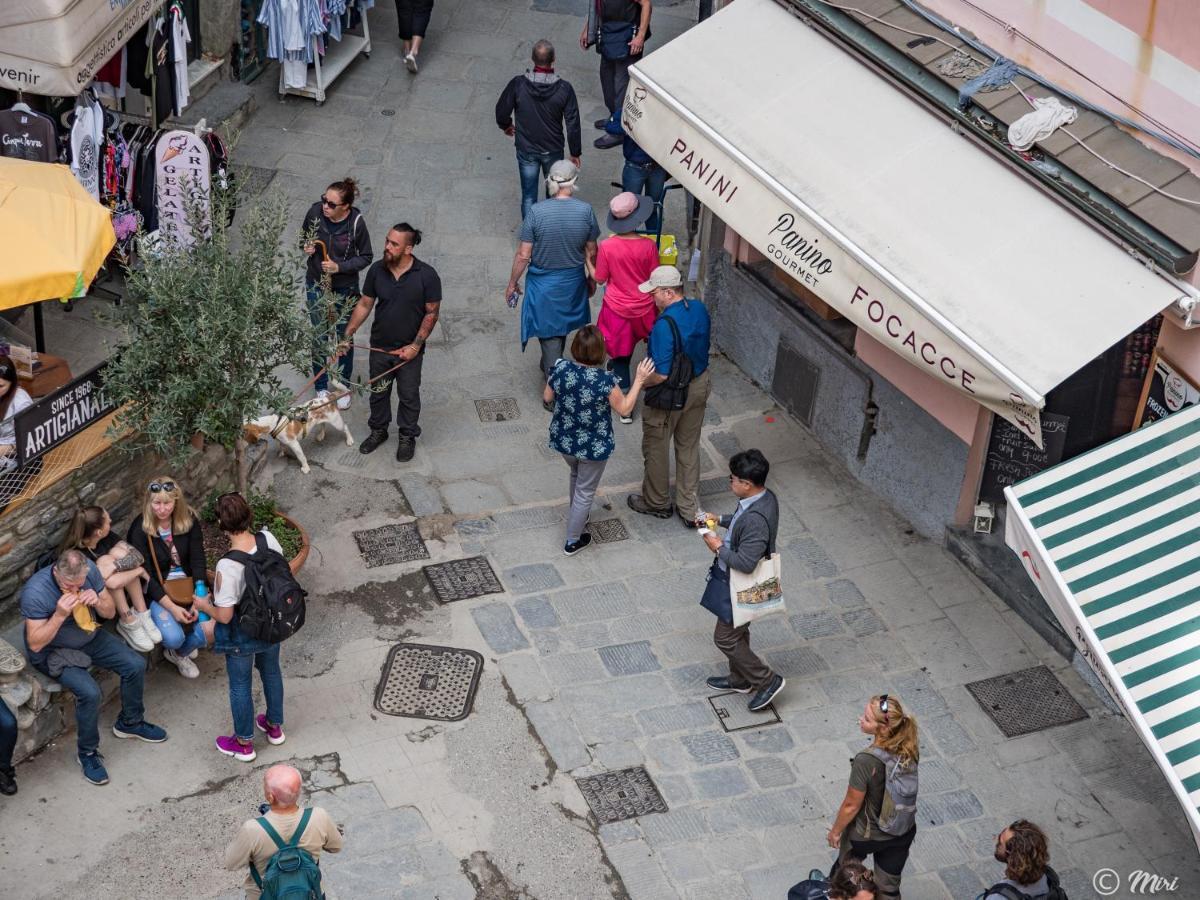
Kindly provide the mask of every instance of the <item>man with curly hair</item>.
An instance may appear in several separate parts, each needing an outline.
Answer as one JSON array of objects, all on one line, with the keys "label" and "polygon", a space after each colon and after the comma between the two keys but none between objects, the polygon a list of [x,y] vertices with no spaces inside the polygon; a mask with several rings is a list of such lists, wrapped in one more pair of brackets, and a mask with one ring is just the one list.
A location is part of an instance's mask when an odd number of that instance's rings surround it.
[{"label": "man with curly hair", "polygon": [[984,892],[984,900],[1057,900],[1064,897],[1057,874],[1048,864],[1049,858],[1048,840],[1044,832],[1036,825],[1022,818],[1001,831],[997,838],[994,854],[996,860],[1006,864],[1005,878]]}]

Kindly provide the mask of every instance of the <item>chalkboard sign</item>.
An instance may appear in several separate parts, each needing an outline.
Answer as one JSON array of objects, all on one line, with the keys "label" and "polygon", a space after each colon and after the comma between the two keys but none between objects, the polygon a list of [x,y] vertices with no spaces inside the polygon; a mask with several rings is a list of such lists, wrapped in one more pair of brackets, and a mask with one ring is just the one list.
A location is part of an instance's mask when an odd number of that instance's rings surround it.
[{"label": "chalkboard sign", "polygon": [[995,417],[986,457],[980,493],[980,500],[999,502],[1003,501],[1003,489],[1029,477],[1061,461],[1068,429],[1069,417],[1046,413],[1041,416],[1044,449],[1039,450],[1025,434],[1003,419]]}]

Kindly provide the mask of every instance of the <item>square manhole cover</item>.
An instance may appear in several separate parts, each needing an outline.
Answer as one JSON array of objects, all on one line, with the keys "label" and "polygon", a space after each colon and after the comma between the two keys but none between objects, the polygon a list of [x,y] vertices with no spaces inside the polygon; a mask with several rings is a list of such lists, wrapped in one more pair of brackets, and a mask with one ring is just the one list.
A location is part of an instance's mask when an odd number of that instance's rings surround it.
[{"label": "square manhole cover", "polygon": [[367,568],[371,568],[429,558],[429,554],[421,538],[415,523],[387,525],[373,529],[352,532]]},{"label": "square manhole cover", "polygon": [[352,450],[344,453],[335,459],[336,463],[345,467],[355,469],[359,469],[364,468],[367,461],[366,456],[356,450]]},{"label": "square manhole cover", "polygon": [[639,766],[577,779],[577,785],[600,824],[605,824],[632,818],[651,813],[667,812],[668,806],[644,767]]},{"label": "square manhole cover", "polygon": [[1087,713],[1046,666],[1038,666],[1016,672],[966,684],[968,690],[1005,736],[1011,738],[1086,719]]},{"label": "square manhole cover", "polygon": [[270,185],[277,173],[277,169],[259,167],[234,163],[230,167],[234,182],[237,184],[239,192],[244,196],[256,195],[262,193]]},{"label": "square manhole cover", "polygon": [[781,723],[781,720],[773,705],[769,705],[764,711],[752,712],[748,709],[746,695],[730,692],[707,698],[709,703],[726,733],[755,728]]},{"label": "square manhole cover", "polygon": [[483,660],[480,653],[467,649],[403,643],[393,647],[388,656],[375,696],[374,707],[387,715],[450,721],[462,720],[470,713],[483,668]]},{"label": "square manhole cover", "polygon": [[589,523],[587,530],[592,534],[593,540],[597,543],[610,543],[628,539],[629,535],[622,521],[614,518]]},{"label": "square manhole cover", "polygon": [[499,581],[486,558],[480,556],[424,566],[424,571],[430,585],[440,602],[444,603],[473,598],[489,594],[504,592],[504,587]]},{"label": "square manhole cover", "polygon": [[474,400],[480,422],[503,422],[515,420],[520,415],[516,400],[512,398],[493,398],[491,399]]}]

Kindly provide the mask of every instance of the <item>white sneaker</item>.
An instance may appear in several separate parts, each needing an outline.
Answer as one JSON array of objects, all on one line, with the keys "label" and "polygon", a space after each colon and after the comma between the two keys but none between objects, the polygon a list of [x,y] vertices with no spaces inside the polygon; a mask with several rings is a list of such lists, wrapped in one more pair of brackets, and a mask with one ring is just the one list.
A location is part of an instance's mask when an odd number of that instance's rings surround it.
[{"label": "white sneaker", "polygon": [[135,614],[129,622],[118,619],[116,626],[118,632],[132,648],[140,652],[148,652],[153,649],[154,643],[144,631],[138,618]]},{"label": "white sneaker", "polygon": [[154,644],[162,643],[162,634],[154,623],[152,614],[148,611],[135,613],[142,630]]},{"label": "white sneaker", "polygon": [[336,405],[339,410],[346,410],[350,408],[352,400],[352,394],[348,392],[338,397]]},{"label": "white sneaker", "polygon": [[629,425],[633,423],[633,418],[630,416],[620,416],[620,420],[621,424]]},{"label": "white sneaker", "polygon": [[410,53],[404,57],[404,62],[408,71],[413,74],[417,74],[418,70],[417,58],[411,53]]},{"label": "white sneaker", "polygon": [[186,658],[190,660],[194,660],[198,658],[199,654],[199,648],[195,648],[189,653]]},{"label": "white sneaker", "polygon": [[164,658],[178,668],[181,675],[186,678],[191,679],[199,678],[199,669],[191,659],[187,657],[181,657],[173,651],[168,649],[164,651]]},{"label": "white sneaker", "polygon": [[322,390],[317,392],[316,396],[316,400],[322,403],[328,402],[329,398],[329,394],[327,390]]}]

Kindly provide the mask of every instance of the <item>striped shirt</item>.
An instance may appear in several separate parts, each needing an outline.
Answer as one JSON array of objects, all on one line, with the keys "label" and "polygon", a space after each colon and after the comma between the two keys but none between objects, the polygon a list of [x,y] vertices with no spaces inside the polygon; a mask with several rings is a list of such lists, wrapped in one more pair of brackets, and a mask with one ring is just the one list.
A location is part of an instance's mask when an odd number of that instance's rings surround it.
[{"label": "striped shirt", "polygon": [[595,213],[590,205],[573,197],[542,200],[532,207],[522,223],[520,237],[521,242],[533,242],[532,265],[544,269],[569,269],[581,267],[584,263],[584,249],[587,242],[597,240],[600,232]]}]

